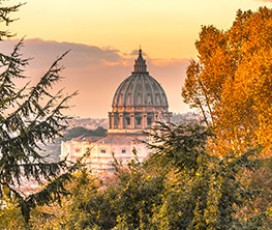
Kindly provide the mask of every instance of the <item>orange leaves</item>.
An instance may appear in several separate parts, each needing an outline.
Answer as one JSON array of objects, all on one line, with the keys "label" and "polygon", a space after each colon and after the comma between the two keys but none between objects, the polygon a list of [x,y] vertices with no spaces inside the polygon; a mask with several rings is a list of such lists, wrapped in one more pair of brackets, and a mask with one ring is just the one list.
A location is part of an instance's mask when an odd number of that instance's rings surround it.
[{"label": "orange leaves", "polygon": [[271,149],[272,145],[272,58],[272,10],[267,8],[260,8],[258,12],[253,13],[250,11],[243,12],[238,10],[237,16],[231,28],[227,31],[221,31],[212,26],[203,27],[196,45],[199,55],[199,61],[192,61],[187,72],[187,79],[182,93],[185,98],[185,102],[190,103],[192,107],[198,107],[207,118],[212,118],[213,124],[213,131],[216,137],[212,146],[218,154],[218,150],[224,155],[231,151],[242,152],[261,143],[265,149]]}]

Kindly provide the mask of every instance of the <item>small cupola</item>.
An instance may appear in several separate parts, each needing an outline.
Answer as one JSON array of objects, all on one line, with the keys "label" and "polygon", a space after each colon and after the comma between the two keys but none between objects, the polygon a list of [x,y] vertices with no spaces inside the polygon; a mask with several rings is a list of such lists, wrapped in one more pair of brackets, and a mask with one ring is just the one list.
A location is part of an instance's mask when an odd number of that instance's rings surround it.
[{"label": "small cupola", "polygon": [[147,70],[146,62],[143,58],[142,55],[142,51],[143,50],[139,49],[139,53],[138,57],[135,61],[134,67],[134,71],[131,73],[148,73]]}]

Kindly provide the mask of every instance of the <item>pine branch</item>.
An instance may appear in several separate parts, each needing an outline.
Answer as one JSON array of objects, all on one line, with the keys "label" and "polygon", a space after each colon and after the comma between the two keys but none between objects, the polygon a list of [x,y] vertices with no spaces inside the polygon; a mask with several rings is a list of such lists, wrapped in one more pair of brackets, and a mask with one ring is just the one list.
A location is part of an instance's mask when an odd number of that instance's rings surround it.
[{"label": "pine branch", "polygon": [[[4,7],[0,7],[0,23],[5,23],[6,25],[7,26],[14,21],[18,19],[11,19],[9,15],[12,13],[17,12],[19,8],[23,5],[25,4],[23,3],[21,3],[14,6]],[[3,38],[8,38],[14,36],[7,31],[2,31],[1,29],[0,34],[0,40],[3,40]]]}]

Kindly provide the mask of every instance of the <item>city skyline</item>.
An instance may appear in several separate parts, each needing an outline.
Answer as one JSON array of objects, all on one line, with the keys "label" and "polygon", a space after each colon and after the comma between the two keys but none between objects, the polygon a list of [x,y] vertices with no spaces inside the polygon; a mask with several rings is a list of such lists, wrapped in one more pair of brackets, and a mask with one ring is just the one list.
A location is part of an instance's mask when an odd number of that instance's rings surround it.
[{"label": "city skyline", "polygon": [[[57,57],[67,50],[71,50],[61,63],[66,67],[62,73],[64,80],[58,87],[65,87],[68,94],[78,90],[79,95],[72,99],[69,114],[82,117],[106,117],[111,108],[112,98],[119,84],[130,75],[140,44],[144,52],[150,74],[155,77],[165,90],[169,101],[170,111],[177,112],[188,112],[188,107],[183,102],[180,95],[189,59],[196,58],[197,54],[194,45],[202,25],[213,25],[220,29],[226,30],[231,26],[237,10],[256,10],[262,6],[271,6],[271,1],[250,0],[246,1],[221,1],[209,0],[204,2],[199,0],[189,1],[171,0],[173,1],[157,0],[141,1],[123,0],[110,1],[106,0],[74,1],[30,0],[13,16],[20,19],[12,23],[7,29],[16,34],[11,40],[2,42],[0,46],[3,52],[9,52],[16,41],[25,36],[24,46],[22,50],[24,57],[34,57],[27,68],[26,75],[32,76],[31,81],[35,82]],[[7,4],[15,4],[19,1],[11,0]]]}]

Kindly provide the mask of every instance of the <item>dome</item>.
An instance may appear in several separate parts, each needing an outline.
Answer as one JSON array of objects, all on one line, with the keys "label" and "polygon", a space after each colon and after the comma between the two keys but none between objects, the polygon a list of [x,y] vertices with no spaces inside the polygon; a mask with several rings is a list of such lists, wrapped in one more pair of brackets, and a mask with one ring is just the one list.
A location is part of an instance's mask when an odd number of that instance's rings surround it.
[{"label": "dome", "polygon": [[129,108],[133,107],[136,110],[145,108],[149,110],[155,108],[161,108],[168,109],[168,104],[166,95],[163,89],[159,83],[147,72],[145,61],[142,56],[142,52],[143,51],[139,50],[139,56],[135,63],[134,67],[134,71],[131,76],[130,76],[122,82],[116,91],[114,96],[112,105],[113,109],[124,108]]},{"label": "dome", "polygon": [[108,133],[113,134],[119,133],[136,134],[142,133],[142,131],[151,127],[153,123],[160,120],[170,122],[172,114],[168,112],[168,104],[166,94],[161,86],[147,71],[146,63],[142,56],[142,52],[140,48],[139,55],[134,64],[134,70],[130,76],[123,81],[117,89],[113,97],[112,110],[109,114],[109,126]]}]

